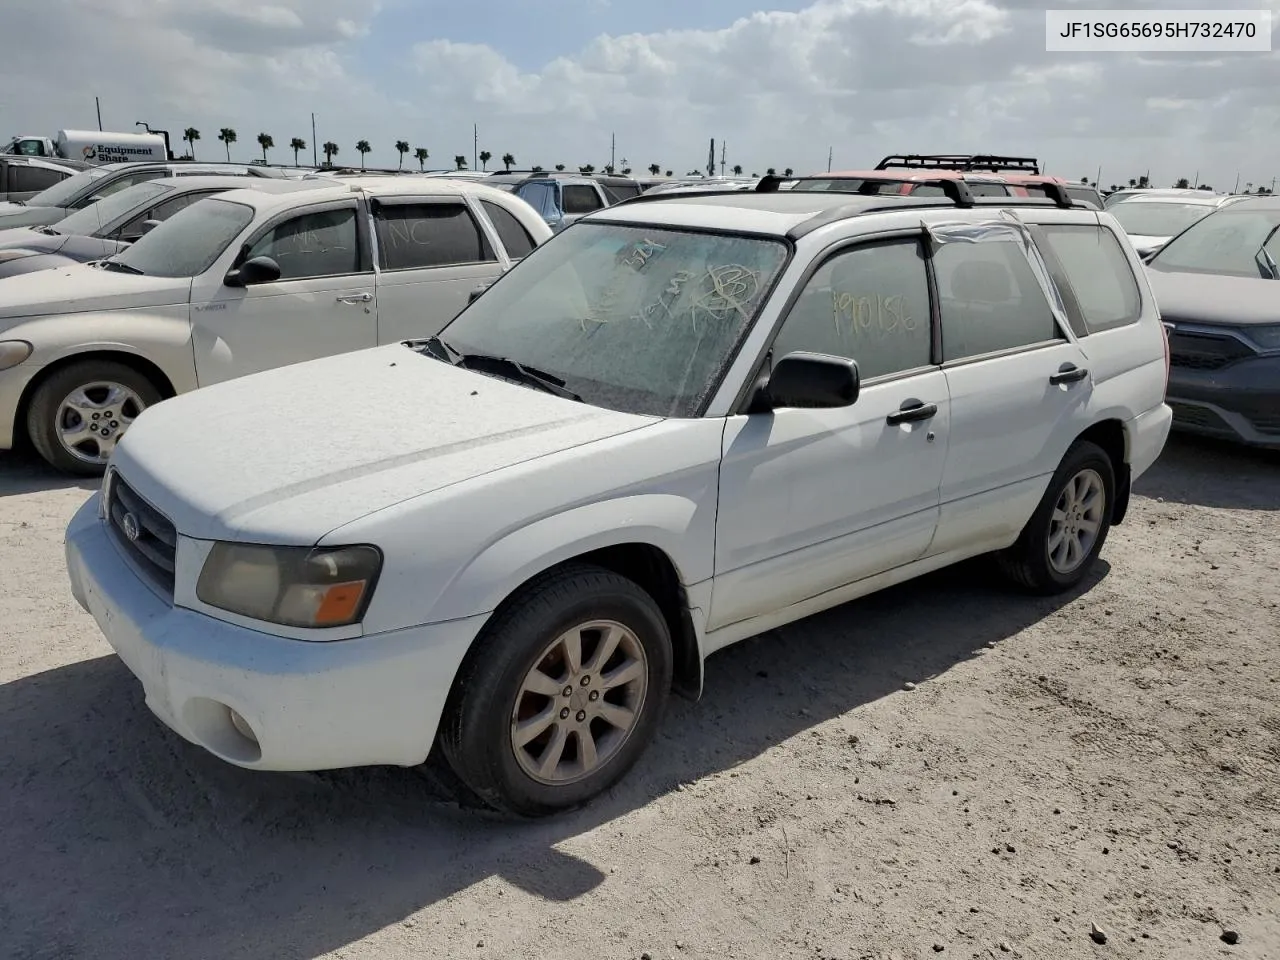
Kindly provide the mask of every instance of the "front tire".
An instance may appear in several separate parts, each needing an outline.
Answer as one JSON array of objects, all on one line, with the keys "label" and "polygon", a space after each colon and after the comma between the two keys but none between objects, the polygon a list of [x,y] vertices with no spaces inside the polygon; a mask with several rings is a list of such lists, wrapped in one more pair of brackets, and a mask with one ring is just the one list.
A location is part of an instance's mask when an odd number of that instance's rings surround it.
[{"label": "front tire", "polygon": [[1090,441],[1077,441],[1068,451],[1050,482],[1040,503],[1013,546],[996,555],[1002,571],[1017,584],[1040,594],[1062,593],[1078,585],[1091,571],[1108,535],[1116,501],[1116,484],[1113,464],[1106,452]]},{"label": "front tire", "polygon": [[439,746],[456,774],[482,801],[503,812],[529,817],[542,816],[577,807],[611,787],[632,767],[654,735],[668,702],[673,669],[672,644],[666,620],[652,597],[631,580],[603,568],[584,564],[561,568],[533,582],[501,608],[483,632],[458,673],[441,722]]},{"label": "front tire", "polygon": [[101,475],[119,439],[143,409],[163,399],[159,389],[141,373],[119,362],[103,359],[73,363],[47,377],[33,392],[27,415],[28,433],[37,452],[53,467],[65,473],[88,476]]}]

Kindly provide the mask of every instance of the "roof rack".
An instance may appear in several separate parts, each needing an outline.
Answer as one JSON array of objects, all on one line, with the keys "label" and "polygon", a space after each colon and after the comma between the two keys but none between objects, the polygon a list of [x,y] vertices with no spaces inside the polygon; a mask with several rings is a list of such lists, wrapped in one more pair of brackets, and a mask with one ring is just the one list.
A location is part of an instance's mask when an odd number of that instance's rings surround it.
[{"label": "roof rack", "polygon": [[1011,171],[1041,174],[1037,158],[990,155],[945,155],[891,155],[884,158],[876,165],[876,170],[895,168],[922,169],[944,169],[962,171],[976,171],[983,170],[992,172]]},{"label": "roof rack", "polygon": [[[922,180],[902,181],[920,185],[931,185],[939,187],[943,192],[944,196],[951,200],[953,205],[960,207],[973,207],[975,198],[964,181],[952,178],[939,178],[934,180]],[[776,175],[765,175],[755,187],[755,192],[778,192],[782,183],[817,182],[829,182],[830,178],[819,176],[782,178]],[[865,194],[861,188],[857,191],[811,191],[818,192],[843,193],[850,195],[881,195],[878,190],[868,190]],[[863,186],[877,187],[885,181],[877,180]]]}]

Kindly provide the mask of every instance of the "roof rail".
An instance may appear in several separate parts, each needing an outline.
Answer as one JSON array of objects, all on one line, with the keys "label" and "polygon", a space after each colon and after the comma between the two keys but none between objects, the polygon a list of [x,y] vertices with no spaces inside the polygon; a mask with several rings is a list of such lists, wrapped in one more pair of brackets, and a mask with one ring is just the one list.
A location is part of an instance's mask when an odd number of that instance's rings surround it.
[{"label": "roof rail", "polygon": [[[951,200],[952,204],[959,207],[970,207],[974,205],[974,197],[967,184],[962,180],[954,178],[940,178],[923,180],[902,180],[901,183],[908,183],[918,186],[924,185],[935,186],[941,189],[945,197]],[[819,175],[815,176],[783,178],[766,176],[756,185],[755,192],[777,192],[782,182],[830,182],[831,178]],[[880,195],[878,190],[868,190],[865,194],[861,188],[856,191],[827,190],[809,191],[804,192],[842,193],[853,196]],[[875,187],[890,181],[884,180],[867,181],[866,186]]]},{"label": "roof rail", "polygon": [[1041,174],[1037,158],[991,155],[973,155],[945,154],[941,155],[891,155],[882,159],[875,169],[880,170],[892,168],[927,169],[945,169],[961,171],[988,171],[993,172],[1012,171]]}]

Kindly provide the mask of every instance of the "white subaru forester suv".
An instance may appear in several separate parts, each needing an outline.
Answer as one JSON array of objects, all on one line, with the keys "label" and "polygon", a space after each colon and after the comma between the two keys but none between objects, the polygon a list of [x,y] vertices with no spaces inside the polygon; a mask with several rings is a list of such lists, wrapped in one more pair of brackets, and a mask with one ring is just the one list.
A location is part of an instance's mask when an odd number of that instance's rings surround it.
[{"label": "white subaru forester suv", "polygon": [[620,779],[652,739],[672,690],[697,697],[706,656],[734,642],[971,556],[992,553],[1024,589],[1057,593],[1081,584],[1127,505],[1131,482],[1159,456],[1169,431],[1167,342],[1139,261],[1111,216],[1056,200],[974,200],[961,183],[932,199],[784,191],[769,177],[755,191],[642,197],[588,216],[530,254],[434,337],[321,359],[218,384],[147,409],[115,450],[104,484],[69,524],[66,553],[73,593],[141,683],[149,707],[177,733],[235,765],[272,771],[424,762],[436,741],[461,780],[492,807],[527,816],[581,804]]}]

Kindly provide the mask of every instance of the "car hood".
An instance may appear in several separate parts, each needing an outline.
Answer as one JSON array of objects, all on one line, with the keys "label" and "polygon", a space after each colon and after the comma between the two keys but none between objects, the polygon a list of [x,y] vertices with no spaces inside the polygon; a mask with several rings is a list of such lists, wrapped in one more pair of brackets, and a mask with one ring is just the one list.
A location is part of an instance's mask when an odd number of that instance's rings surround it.
[{"label": "car hood", "polygon": [[76,264],[59,269],[42,271],[8,278],[0,286],[0,329],[10,320],[101,310],[154,307],[189,301],[191,279],[140,276]]},{"label": "car hood", "polygon": [[1280,281],[1257,278],[1247,278],[1195,273],[1167,272],[1148,268],[1147,274],[1163,320],[1237,326],[1280,323]]},{"label": "car hood", "polygon": [[69,211],[60,207],[30,206],[5,202],[0,204],[0,230],[22,226],[50,224],[57,223],[68,215]]},{"label": "car hood", "polygon": [[337,527],[378,510],[524,462],[651,425],[660,419],[609,411],[455,367],[395,344],[297,364],[207,387],[158,404],[144,412],[118,445],[113,463],[136,491],[169,517],[180,532],[190,537],[310,545]]}]

